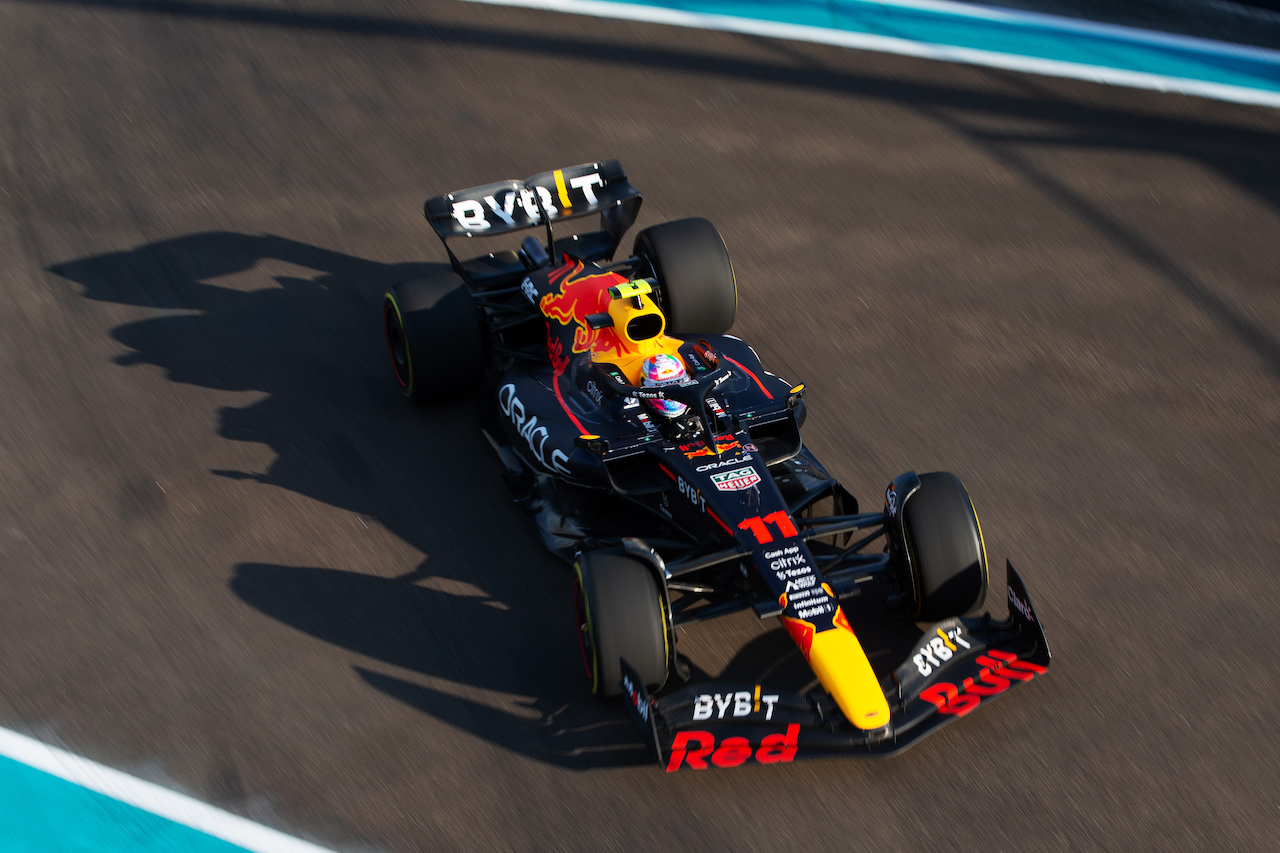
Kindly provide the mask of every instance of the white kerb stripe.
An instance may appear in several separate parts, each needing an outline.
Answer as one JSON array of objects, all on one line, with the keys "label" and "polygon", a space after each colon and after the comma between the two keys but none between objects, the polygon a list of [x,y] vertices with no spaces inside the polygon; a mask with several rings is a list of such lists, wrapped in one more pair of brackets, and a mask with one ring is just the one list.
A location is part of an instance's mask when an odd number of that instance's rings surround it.
[{"label": "white kerb stripe", "polygon": [[479,4],[517,7],[701,29],[734,32],[756,36],[811,42],[944,61],[1172,93],[1197,96],[1231,102],[1280,107],[1280,93],[1227,84],[969,48],[958,47],[862,33],[756,19],[597,0],[464,0]]},{"label": "white kerb stripe", "polygon": [[333,853],[326,848],[301,840],[152,783],[142,780],[4,728],[0,728],[0,755],[106,796],[257,853]]}]

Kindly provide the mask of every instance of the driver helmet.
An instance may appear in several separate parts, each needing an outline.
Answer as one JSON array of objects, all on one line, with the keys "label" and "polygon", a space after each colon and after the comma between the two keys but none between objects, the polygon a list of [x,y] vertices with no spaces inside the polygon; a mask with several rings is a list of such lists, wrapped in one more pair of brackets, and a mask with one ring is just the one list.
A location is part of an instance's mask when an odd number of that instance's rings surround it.
[{"label": "driver helmet", "polygon": [[[668,354],[661,353],[643,360],[641,371],[643,387],[655,387],[680,383],[688,377],[685,367],[680,360]],[[689,407],[674,400],[648,400],[657,412],[669,418],[675,418],[684,414]]]}]

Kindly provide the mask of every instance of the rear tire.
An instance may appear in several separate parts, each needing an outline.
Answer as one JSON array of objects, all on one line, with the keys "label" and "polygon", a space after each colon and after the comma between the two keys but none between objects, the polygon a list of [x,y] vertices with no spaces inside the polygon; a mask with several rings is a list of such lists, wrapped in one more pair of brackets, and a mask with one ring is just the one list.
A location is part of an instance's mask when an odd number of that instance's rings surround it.
[{"label": "rear tire", "polygon": [[638,233],[632,253],[647,260],[657,282],[658,301],[666,316],[668,333],[676,336],[700,333],[723,334],[730,330],[736,317],[737,293],[734,273],[724,241],[713,224],[704,218],[688,218],[654,226]]},{"label": "rear tire", "polygon": [[462,397],[475,392],[483,380],[487,357],[485,332],[467,288],[456,274],[448,271],[431,277],[404,282],[389,289],[383,297],[383,320],[394,374],[404,396],[416,403],[440,401]]},{"label": "rear tire", "polygon": [[903,510],[903,522],[917,595],[916,620],[934,622],[971,612],[984,602],[989,581],[987,561],[980,526],[967,491],[956,476],[948,472],[934,472],[920,475],[920,488],[909,496]]},{"label": "rear tire", "polygon": [[574,565],[574,600],[582,655],[593,693],[604,697],[619,696],[621,676],[620,658],[625,658],[651,689],[660,689],[666,681],[673,639],[664,598],[651,568],[618,548],[580,553]]}]

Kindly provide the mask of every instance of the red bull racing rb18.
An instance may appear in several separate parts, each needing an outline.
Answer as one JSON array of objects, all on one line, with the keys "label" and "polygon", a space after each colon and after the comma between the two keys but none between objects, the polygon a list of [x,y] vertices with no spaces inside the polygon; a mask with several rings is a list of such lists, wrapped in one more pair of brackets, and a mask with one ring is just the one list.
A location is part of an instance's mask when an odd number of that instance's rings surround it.
[{"label": "red bull racing rb18", "polygon": [[[638,217],[642,199],[617,161],[600,161],[445,194],[425,202],[426,217],[444,244],[451,269],[389,290],[382,312],[394,375],[405,397],[420,403],[480,394],[482,424],[547,548],[570,564],[577,649],[565,653],[595,695],[621,699],[659,765],[668,771],[790,762],[801,757],[892,754],[999,696],[1046,674],[1051,659],[1044,631],[1020,575],[1007,563],[1001,580],[1008,617],[981,614],[991,583],[985,542],[969,493],[951,472],[902,473],[887,484],[882,508],[865,512],[804,444],[805,388],[766,371],[751,347],[729,334],[738,308],[735,273],[719,231],[707,220],[692,217],[640,230],[626,256],[615,260],[624,235]],[[810,671],[809,686],[699,679],[679,649],[677,628],[744,611],[779,624]],[[534,230],[517,246],[465,259],[454,252],[460,242]],[[600,228],[569,232],[569,221],[596,216]],[[868,653],[870,635],[893,655]]]}]

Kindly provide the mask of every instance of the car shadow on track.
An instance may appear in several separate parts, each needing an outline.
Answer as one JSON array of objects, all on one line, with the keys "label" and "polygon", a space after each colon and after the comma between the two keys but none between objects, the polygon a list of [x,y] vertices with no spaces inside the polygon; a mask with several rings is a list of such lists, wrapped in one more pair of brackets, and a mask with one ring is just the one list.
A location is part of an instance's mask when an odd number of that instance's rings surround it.
[{"label": "car shadow on track", "polygon": [[[375,566],[359,571],[266,564],[246,554],[230,580],[231,591],[249,606],[299,631],[369,659],[353,666],[362,682],[451,726],[541,761],[578,769],[646,762],[649,758],[618,704],[594,701],[579,667],[576,631],[569,614],[569,574],[542,547],[501,481],[501,466],[480,434],[473,405],[407,407],[390,380],[378,309],[384,287],[442,266],[377,263],[278,237],[210,231],[56,265],[50,271],[82,286],[87,299],[150,309],[144,318],[117,326],[110,334],[129,350],[115,361],[122,366],[157,365],[173,383],[220,391],[259,392],[262,396],[244,407],[224,406],[218,411],[218,435],[226,441],[264,444],[275,456],[265,471],[210,470],[212,500],[256,502],[260,486],[280,488],[340,509],[386,531],[426,556],[418,566]],[[717,674],[694,668],[694,676],[745,682],[762,680],[781,689],[802,689],[814,678],[785,633],[778,628],[753,637]],[[257,268],[267,260],[290,264],[290,275],[271,277]],[[297,519],[271,518],[266,523],[291,536]],[[879,656],[869,647],[875,665],[901,655]],[[873,626],[863,642],[879,643]]]},{"label": "car shadow on track", "polygon": [[[537,536],[501,481],[501,466],[480,434],[473,404],[417,408],[406,405],[390,380],[379,315],[380,294],[388,285],[443,267],[429,264],[381,264],[277,237],[211,231],[57,265],[51,271],[83,286],[85,299],[150,308],[150,316],[113,328],[112,336],[130,349],[116,363],[159,365],[170,381],[219,391],[259,391],[263,397],[243,407],[221,407],[217,434],[226,440],[267,445],[275,457],[265,471],[210,470],[211,476],[244,486],[209,486],[215,500],[257,499],[251,490],[263,486],[283,488],[375,523],[426,556],[418,566],[374,566],[370,572],[266,564],[250,558],[237,564],[229,587],[242,601],[283,624],[396,671],[358,663],[354,672],[367,684],[452,726],[539,760],[578,769],[646,762],[649,758],[618,704],[593,700],[579,666],[576,629],[570,617],[568,572],[541,549]],[[813,675],[784,631],[771,622],[716,673],[693,666],[693,678],[767,684],[786,691],[813,686]],[[844,604],[876,669],[887,674],[916,636],[912,628],[877,618],[878,602],[860,599]],[[255,269],[269,259],[314,272],[314,277],[269,277]],[[268,520],[290,535],[295,519]]]},{"label": "car shadow on track", "polygon": [[[534,613],[485,596],[453,594],[431,587],[432,577],[383,578],[353,572],[259,564],[241,564],[231,582],[232,590],[248,604],[293,628],[382,664],[356,664],[353,671],[368,685],[451,726],[530,758],[573,769],[642,764],[652,760],[619,705],[598,703],[588,693],[581,671],[577,668],[568,608]],[[560,587],[568,576],[553,566],[544,579],[547,586]]]},{"label": "car shadow on track", "polygon": [[[265,471],[211,470],[217,477],[279,487],[377,521],[424,553],[435,553],[458,512],[471,506],[445,485],[463,483],[482,500],[502,493],[500,483],[485,490],[487,469],[500,470],[476,428],[471,406],[456,404],[412,410],[400,400],[388,376],[378,303],[386,286],[444,268],[439,264],[373,262],[279,237],[208,231],[57,265],[49,270],[84,287],[83,298],[149,309],[142,319],[116,326],[110,335],[129,350],[115,360],[120,366],[155,365],[174,383],[219,391],[254,392],[262,396],[246,406],[225,406],[226,395],[210,396],[210,405],[218,408],[218,436],[231,441],[265,445],[275,456]],[[257,268],[265,262],[288,265],[290,274],[271,276]],[[450,447],[449,456],[432,452],[437,447]],[[309,278],[296,275],[298,269],[313,271]],[[157,419],[167,415],[158,404]]]},{"label": "car shadow on track", "polygon": [[[115,360],[123,367],[155,364],[174,383],[217,391],[257,392],[247,406],[225,406],[226,394],[208,395],[221,439],[264,445],[274,457],[264,470],[211,469],[210,500],[259,506],[263,486],[286,490],[350,513],[355,531],[367,529],[382,546],[359,572],[267,565],[245,554],[230,581],[231,591],[252,607],[309,635],[405,671],[394,675],[359,668],[363,681],[465,730],[541,758],[575,766],[627,762],[640,744],[618,709],[597,709],[575,675],[577,648],[570,617],[568,573],[541,549],[538,538],[501,481],[502,468],[480,433],[474,405],[465,402],[418,408],[405,404],[391,378],[380,319],[380,294],[391,284],[445,268],[439,264],[373,262],[275,236],[209,231],[55,265],[49,271],[82,286],[85,299],[148,309],[141,319],[114,327],[110,335],[129,350]],[[379,527],[424,556],[402,565],[386,565],[388,538]],[[607,751],[589,759],[574,756],[601,747],[601,731],[619,730],[619,759]],[[269,517],[265,528],[297,540],[300,519]],[[192,421],[167,417],[162,405],[155,414],[164,430]],[[500,709],[511,695],[532,703],[511,713]],[[429,681],[429,687],[401,677],[408,672]],[[556,737],[531,737],[556,725]],[[284,263],[288,275],[267,275]],[[563,708],[590,708],[577,717]],[[328,548],[324,535],[311,547]],[[192,528],[185,535],[210,535]]]}]

